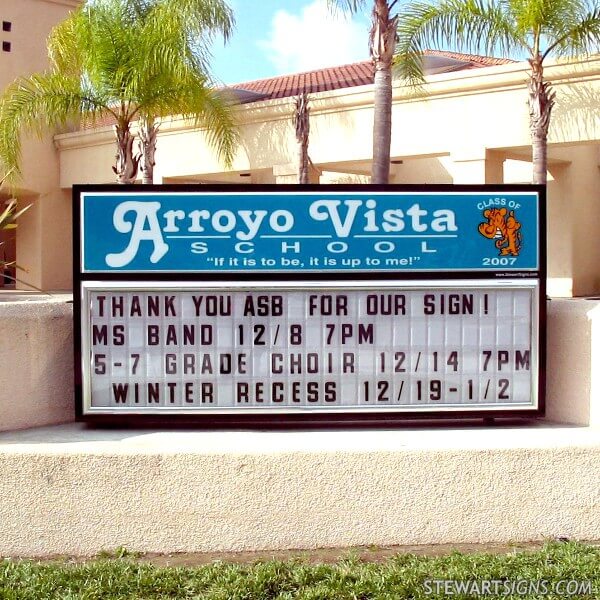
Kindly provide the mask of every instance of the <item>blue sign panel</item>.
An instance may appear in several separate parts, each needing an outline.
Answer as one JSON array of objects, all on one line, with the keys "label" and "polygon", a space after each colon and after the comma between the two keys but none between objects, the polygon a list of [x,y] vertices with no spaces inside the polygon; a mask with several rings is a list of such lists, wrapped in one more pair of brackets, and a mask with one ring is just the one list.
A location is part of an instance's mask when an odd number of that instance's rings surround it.
[{"label": "blue sign panel", "polygon": [[320,191],[226,191],[188,192],[86,191],[81,193],[81,270],[85,273],[136,272],[176,273],[190,272],[223,273],[230,272],[461,271],[537,271],[540,267],[539,195],[537,191],[495,191],[491,187],[489,192],[385,191],[326,190]]}]

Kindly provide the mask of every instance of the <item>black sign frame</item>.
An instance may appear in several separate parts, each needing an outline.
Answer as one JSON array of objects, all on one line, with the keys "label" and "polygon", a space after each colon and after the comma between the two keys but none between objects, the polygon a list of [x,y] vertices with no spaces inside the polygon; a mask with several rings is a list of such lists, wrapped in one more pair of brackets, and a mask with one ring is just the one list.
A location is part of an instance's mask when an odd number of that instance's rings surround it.
[{"label": "black sign frame", "polygon": [[[145,185],[110,185],[77,185],[73,187],[73,259],[75,410],[77,420],[97,425],[120,425],[131,426],[150,425],[221,427],[249,426],[256,427],[394,426],[417,421],[450,421],[539,418],[545,414],[546,326],[546,282],[547,270],[546,233],[546,186],[526,185],[322,185]],[[140,413],[136,414],[92,414],[84,412],[82,326],[82,283],[100,280],[107,283],[139,282],[153,280],[165,283],[196,282],[215,284],[231,279],[231,273],[102,273],[84,273],[81,268],[82,250],[80,199],[82,193],[96,191],[127,194],[134,192],[208,192],[217,194],[224,192],[275,192],[279,193],[303,191],[364,192],[411,192],[442,193],[446,192],[487,193],[533,192],[538,194],[539,269],[533,272],[481,271],[435,272],[377,272],[361,271],[335,274],[335,284],[351,286],[356,280],[370,280],[401,283],[423,281],[472,280],[537,279],[539,304],[537,308],[538,322],[531,325],[537,326],[537,407],[531,409],[467,410],[417,412],[331,413],[316,413],[285,412],[274,414],[203,414],[197,413],[161,415]],[[332,281],[332,273],[238,273],[234,276],[240,282],[266,281],[279,282],[284,277],[289,281],[320,284]]]}]

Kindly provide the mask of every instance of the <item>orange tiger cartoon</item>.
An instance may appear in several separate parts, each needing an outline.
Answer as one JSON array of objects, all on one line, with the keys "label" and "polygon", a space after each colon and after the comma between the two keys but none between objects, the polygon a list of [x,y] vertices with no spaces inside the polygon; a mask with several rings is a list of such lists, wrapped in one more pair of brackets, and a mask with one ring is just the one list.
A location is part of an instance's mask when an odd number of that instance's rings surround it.
[{"label": "orange tiger cartoon", "polygon": [[500,256],[509,255],[518,256],[520,251],[522,238],[520,230],[521,224],[515,218],[514,211],[508,212],[506,208],[492,208],[484,211],[483,215],[488,221],[480,224],[478,228],[480,234],[489,239],[496,239],[495,245],[500,251]]}]

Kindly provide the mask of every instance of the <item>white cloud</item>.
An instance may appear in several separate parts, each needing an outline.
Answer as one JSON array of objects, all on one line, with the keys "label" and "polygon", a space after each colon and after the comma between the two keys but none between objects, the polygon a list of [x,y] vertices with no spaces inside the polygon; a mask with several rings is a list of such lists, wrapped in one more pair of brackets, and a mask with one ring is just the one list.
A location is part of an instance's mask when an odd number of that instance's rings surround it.
[{"label": "white cloud", "polygon": [[299,15],[283,10],[276,11],[272,21],[272,28],[268,38],[257,43],[265,52],[266,56],[274,65],[280,74],[299,72],[358,61],[368,58],[368,33],[367,28],[338,11],[334,14],[328,7],[326,0],[316,0],[302,9]]}]

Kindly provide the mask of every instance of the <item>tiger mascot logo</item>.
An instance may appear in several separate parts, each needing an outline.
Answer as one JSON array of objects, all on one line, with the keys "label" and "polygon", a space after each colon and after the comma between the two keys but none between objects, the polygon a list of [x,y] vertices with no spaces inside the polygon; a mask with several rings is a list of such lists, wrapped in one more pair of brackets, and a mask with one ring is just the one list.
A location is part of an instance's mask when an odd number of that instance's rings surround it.
[{"label": "tiger mascot logo", "polygon": [[518,256],[522,244],[521,225],[516,219],[513,211],[508,212],[506,208],[492,208],[484,211],[483,215],[487,220],[487,222],[481,223],[478,228],[480,234],[489,239],[495,239],[495,245],[500,251],[499,256],[509,255]]}]

